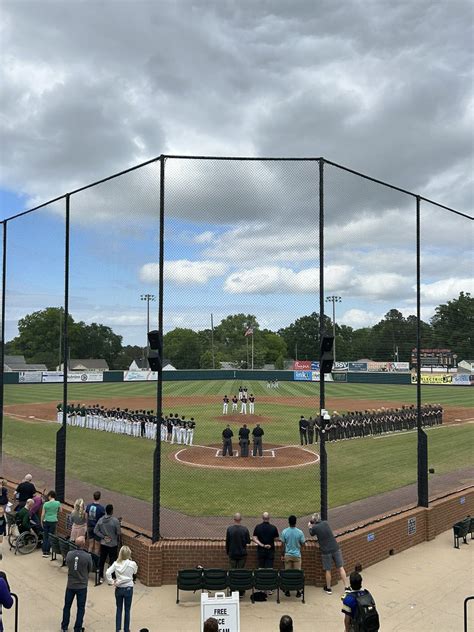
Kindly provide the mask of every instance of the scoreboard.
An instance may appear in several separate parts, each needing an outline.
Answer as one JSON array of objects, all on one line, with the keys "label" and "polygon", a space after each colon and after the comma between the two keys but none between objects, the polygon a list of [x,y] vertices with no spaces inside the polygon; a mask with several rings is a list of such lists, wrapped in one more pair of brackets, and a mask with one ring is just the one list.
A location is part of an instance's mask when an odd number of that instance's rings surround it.
[{"label": "scoreboard", "polygon": [[[452,368],[456,366],[457,355],[449,349],[433,348],[421,348],[420,353],[421,367],[435,367]],[[417,367],[417,352],[416,348],[412,350],[411,361],[412,367]]]}]

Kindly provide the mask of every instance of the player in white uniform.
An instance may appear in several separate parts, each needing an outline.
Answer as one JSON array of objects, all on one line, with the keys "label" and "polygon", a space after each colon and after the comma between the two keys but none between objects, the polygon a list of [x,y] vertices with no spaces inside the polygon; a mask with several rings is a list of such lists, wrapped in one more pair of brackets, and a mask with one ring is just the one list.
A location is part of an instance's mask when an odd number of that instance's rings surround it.
[{"label": "player in white uniform", "polygon": [[187,433],[187,444],[191,446],[193,445],[193,441],[195,425],[194,418],[191,417],[190,421],[188,422]]},{"label": "player in white uniform", "polygon": [[229,414],[228,413],[228,409],[229,399],[227,395],[225,395],[223,399],[223,415]]},{"label": "player in white uniform", "polygon": [[247,413],[247,399],[244,394],[241,400],[241,406],[240,413],[246,415]]},{"label": "player in white uniform", "polygon": [[249,397],[249,413],[253,415],[255,412],[255,396],[251,393]]},{"label": "player in white uniform", "polygon": [[237,412],[238,404],[238,400],[236,396],[234,395],[232,399],[232,413]]}]

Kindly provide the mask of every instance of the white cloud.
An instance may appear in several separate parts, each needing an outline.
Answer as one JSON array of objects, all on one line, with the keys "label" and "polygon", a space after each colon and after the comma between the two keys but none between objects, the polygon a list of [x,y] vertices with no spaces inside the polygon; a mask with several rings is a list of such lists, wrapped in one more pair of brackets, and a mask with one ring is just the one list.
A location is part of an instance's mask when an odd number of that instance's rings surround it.
[{"label": "white cloud", "polygon": [[[226,272],[228,268],[227,264],[213,261],[193,261],[182,259],[181,260],[165,261],[164,268],[164,272],[165,282],[170,282],[182,285],[191,285],[196,284],[201,285],[206,283],[212,278],[222,276]],[[140,278],[143,282],[154,283],[158,283],[159,273],[159,265],[156,263],[148,263],[143,265],[140,271]]]},{"label": "white cloud", "polygon": [[383,314],[376,314],[375,312],[354,308],[348,310],[337,319],[337,322],[351,327],[355,329],[374,325],[383,318]]},{"label": "white cloud", "polygon": [[207,244],[212,242],[213,241],[215,237],[215,233],[212,231],[206,231],[204,232],[199,234],[194,237],[194,243],[199,244]]},{"label": "white cloud", "polygon": [[474,280],[471,276],[470,278],[452,278],[444,279],[431,283],[421,284],[420,290],[422,301],[430,302],[436,304],[442,303],[457,297],[461,291],[470,293],[474,295]]}]

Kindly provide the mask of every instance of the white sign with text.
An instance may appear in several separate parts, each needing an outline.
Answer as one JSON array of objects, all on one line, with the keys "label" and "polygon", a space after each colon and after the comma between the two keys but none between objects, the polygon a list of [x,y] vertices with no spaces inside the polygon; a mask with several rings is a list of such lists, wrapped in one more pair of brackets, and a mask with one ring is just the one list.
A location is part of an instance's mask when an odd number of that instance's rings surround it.
[{"label": "white sign with text", "polygon": [[222,592],[218,592],[211,598],[208,593],[202,593],[201,598],[201,631],[205,622],[208,618],[215,618],[218,622],[219,632],[240,632],[240,624],[239,593],[234,591],[230,597]]}]

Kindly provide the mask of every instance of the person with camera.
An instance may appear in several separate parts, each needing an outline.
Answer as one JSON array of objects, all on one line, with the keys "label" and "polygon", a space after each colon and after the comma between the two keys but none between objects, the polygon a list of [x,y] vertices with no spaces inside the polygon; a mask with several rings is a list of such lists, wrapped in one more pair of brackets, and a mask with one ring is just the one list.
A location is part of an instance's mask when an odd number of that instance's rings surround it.
[{"label": "person with camera", "polygon": [[[315,513],[308,524],[310,535],[316,537],[321,551],[322,561],[322,565],[325,572],[326,583],[323,590],[327,594],[332,594],[331,581],[331,569],[333,560],[345,587],[347,586],[347,578],[343,565],[343,560],[341,551],[328,522],[320,519],[320,515]],[[351,590],[347,587],[346,590]]]}]

